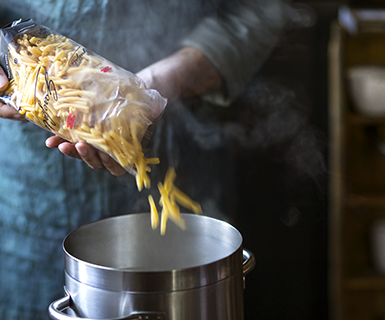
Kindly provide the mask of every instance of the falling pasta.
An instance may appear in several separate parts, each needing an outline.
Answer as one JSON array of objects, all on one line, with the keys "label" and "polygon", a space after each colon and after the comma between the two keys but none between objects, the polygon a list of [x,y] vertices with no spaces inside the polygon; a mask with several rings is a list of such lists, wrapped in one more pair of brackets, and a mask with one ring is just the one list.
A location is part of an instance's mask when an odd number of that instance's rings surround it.
[{"label": "falling pasta", "polygon": [[[196,214],[202,214],[202,210],[200,205],[198,202],[194,201],[177,187],[173,184],[176,177],[176,173],[174,168],[168,168],[163,184],[159,181],[158,186],[160,194],[160,199],[159,203],[162,208],[161,216],[160,229],[161,234],[164,235],[166,231],[166,224],[168,219],[172,220],[176,224],[182,229],[185,229],[185,220],[181,217],[179,205],[180,205]],[[151,223],[154,230],[159,224],[159,215],[152,197],[150,194],[149,200],[151,211]]]}]

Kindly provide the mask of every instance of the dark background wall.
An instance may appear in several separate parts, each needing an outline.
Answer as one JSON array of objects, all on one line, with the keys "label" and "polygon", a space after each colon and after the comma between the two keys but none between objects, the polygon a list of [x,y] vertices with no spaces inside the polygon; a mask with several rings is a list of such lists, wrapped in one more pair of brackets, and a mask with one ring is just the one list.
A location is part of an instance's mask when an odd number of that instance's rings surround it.
[{"label": "dark background wall", "polygon": [[344,1],[295,1],[289,24],[279,44],[254,83],[251,92],[263,109],[248,117],[259,129],[251,129],[250,136],[262,136],[263,140],[248,149],[243,148],[239,160],[239,200],[237,226],[244,235],[244,247],[250,249],[256,255],[256,267],[246,278],[245,301],[245,319],[300,319],[323,320],[328,318],[327,270],[328,266],[327,244],[328,230],[327,201],[327,68],[327,49],[329,37],[330,22],[337,17],[337,9]]}]

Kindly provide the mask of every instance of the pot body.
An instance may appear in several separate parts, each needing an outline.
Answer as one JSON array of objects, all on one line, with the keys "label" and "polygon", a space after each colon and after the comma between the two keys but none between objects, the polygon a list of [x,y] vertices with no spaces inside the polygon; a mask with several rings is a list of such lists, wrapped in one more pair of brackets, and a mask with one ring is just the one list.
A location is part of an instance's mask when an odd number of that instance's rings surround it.
[{"label": "pot body", "polygon": [[[227,223],[210,217],[187,214],[182,215],[186,222],[186,230],[182,230],[172,223],[168,224],[166,235],[161,237],[158,230],[151,230],[150,215],[146,213],[120,216],[98,221],[82,227],[69,234],[63,242],[65,254],[65,286],[71,300],[72,308],[78,316],[85,318],[104,319],[193,320],[199,319],[234,320],[243,320],[243,285],[244,269],[242,243],[242,237],[236,229]],[[51,318],[58,319],[51,313]]]},{"label": "pot body", "polygon": [[243,319],[243,294],[242,279],[234,275],[219,282],[206,286],[187,290],[164,292],[142,292],[122,291],[118,292],[92,287],[70,278],[67,273],[66,282],[67,290],[69,291],[75,304],[73,308],[78,316],[85,318],[105,319],[116,318],[136,319],[135,315],[142,317],[138,319],[159,320],[171,320],[181,319],[185,320],[208,319],[239,320]]}]

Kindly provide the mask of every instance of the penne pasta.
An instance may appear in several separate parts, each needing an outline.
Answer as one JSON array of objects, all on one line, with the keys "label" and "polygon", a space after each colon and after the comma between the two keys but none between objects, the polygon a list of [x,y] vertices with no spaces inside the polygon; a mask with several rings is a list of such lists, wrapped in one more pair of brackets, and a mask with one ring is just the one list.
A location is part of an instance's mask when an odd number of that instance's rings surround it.
[{"label": "penne pasta", "polygon": [[[184,219],[181,217],[180,212],[179,205],[183,206],[184,208],[192,210],[196,214],[202,214],[202,210],[200,204],[189,197],[174,185],[174,182],[176,178],[176,174],[175,169],[170,167],[167,171],[165,176],[164,183],[158,182],[158,189],[160,193],[160,198],[159,203],[162,208],[161,213],[161,234],[164,235],[166,231],[167,220],[170,219],[182,229],[184,230],[186,227]],[[149,199],[150,207],[152,211],[155,205],[152,200]],[[151,219],[155,219],[157,218],[151,214]],[[156,225],[156,221],[152,221],[152,225]]]}]

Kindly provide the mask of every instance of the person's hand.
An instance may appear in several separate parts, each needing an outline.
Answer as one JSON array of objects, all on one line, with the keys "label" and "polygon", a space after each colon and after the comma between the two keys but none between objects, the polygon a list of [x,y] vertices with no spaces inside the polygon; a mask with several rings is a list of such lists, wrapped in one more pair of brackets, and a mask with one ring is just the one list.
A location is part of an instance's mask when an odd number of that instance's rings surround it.
[{"label": "person's hand", "polygon": [[[1,101],[0,102],[0,118],[23,121],[27,121],[23,116],[19,114],[17,110],[14,108],[5,104]],[[6,89],[8,85],[8,80],[6,75],[3,69],[0,66],[0,93]]]},{"label": "person's hand", "polygon": [[93,169],[99,169],[105,167],[112,174],[118,176],[123,175],[127,171],[118,164],[115,160],[105,153],[98,150],[89,144],[85,142],[80,142],[73,144],[65,140],[58,136],[51,136],[46,141],[46,146],[50,148],[57,148],[65,155],[74,158],[83,160],[87,165]]}]

